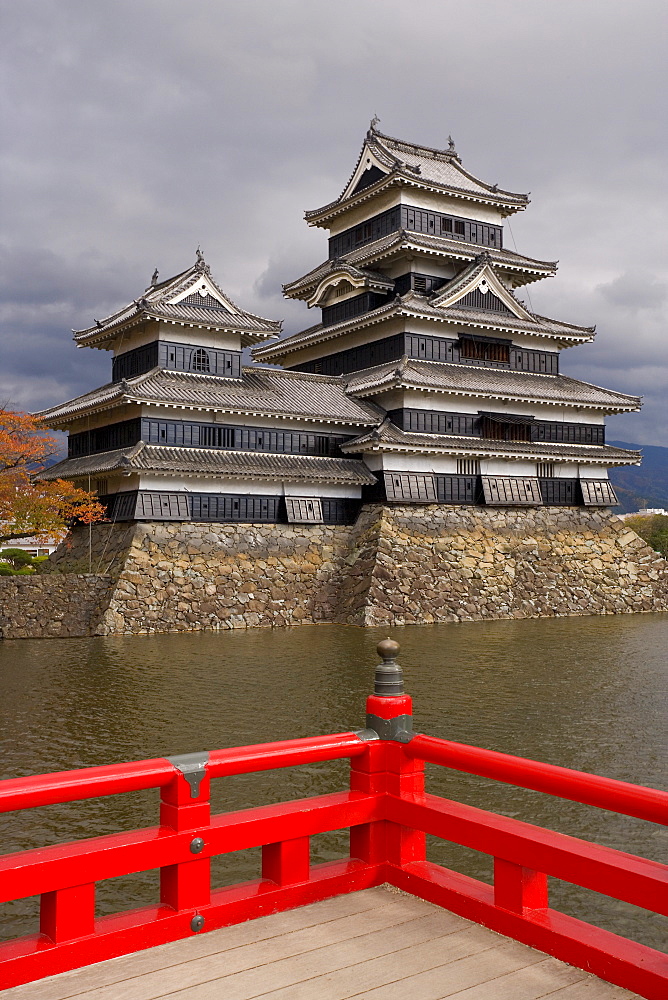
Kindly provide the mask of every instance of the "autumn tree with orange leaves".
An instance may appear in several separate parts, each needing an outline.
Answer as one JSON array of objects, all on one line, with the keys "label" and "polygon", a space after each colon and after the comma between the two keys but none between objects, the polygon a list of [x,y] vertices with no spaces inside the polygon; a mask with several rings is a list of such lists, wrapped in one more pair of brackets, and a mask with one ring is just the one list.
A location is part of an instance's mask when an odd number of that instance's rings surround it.
[{"label": "autumn tree with orange leaves", "polygon": [[88,525],[105,519],[105,508],[98,502],[95,492],[87,492],[62,479],[47,482],[35,478],[45,467],[47,460],[58,452],[57,442],[40,421],[29,414],[0,409],[0,543],[13,539],[35,537],[39,542],[50,537],[62,538],[75,520]]}]

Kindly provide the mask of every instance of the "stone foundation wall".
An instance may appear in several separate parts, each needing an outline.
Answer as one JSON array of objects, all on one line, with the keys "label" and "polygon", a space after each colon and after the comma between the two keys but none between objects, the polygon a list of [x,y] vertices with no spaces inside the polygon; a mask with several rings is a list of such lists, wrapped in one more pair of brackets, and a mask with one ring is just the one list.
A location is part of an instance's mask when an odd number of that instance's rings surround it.
[{"label": "stone foundation wall", "polygon": [[382,508],[378,520],[359,541],[349,575],[354,584],[346,594],[345,620],[370,625],[618,613],[668,610],[668,563],[610,511],[581,508],[460,508],[431,505]]},{"label": "stone foundation wall", "polygon": [[115,585],[113,578],[105,575],[85,575],[69,574],[65,575],[44,575],[0,577],[0,637],[5,639],[58,637],[67,638],[96,634],[101,618],[111,599]]},{"label": "stone foundation wall", "polygon": [[[574,508],[501,509],[435,505],[386,507],[367,505],[353,526],[177,523],[156,522],[94,526],[90,553],[87,528],[75,531],[48,561],[48,576],[0,579],[0,604],[5,602],[5,635],[110,634],[288,625],[323,621],[370,625],[668,610],[668,563],[609,511]],[[98,574],[80,575],[91,564]]]}]

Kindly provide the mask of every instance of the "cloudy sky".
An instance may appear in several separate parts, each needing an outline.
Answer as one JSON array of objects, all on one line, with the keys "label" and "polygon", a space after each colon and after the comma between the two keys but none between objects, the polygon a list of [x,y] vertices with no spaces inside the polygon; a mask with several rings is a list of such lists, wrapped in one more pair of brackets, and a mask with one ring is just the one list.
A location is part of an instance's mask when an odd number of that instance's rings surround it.
[{"label": "cloudy sky", "polygon": [[0,0],[3,55],[1,184],[3,225],[0,237],[0,401],[35,410],[109,381],[110,355],[74,347],[70,334],[140,295],[157,265],[163,279],[191,265],[199,242],[216,278],[237,302],[270,318],[283,318],[289,334],[313,322],[305,305],[283,301],[280,288],[326,257],[326,233],[306,227],[302,214],[338,196],[355,163],[371,115],[378,114],[384,133],[443,147],[452,133],[465,166],[486,181],[532,195],[530,208],[513,219],[505,243],[533,257],[561,261],[558,277],[528,286],[533,310],[579,324],[598,324],[596,344],[572,349],[561,359],[565,373],[646,398],[643,412],[610,419],[610,438],[668,446],[665,243],[668,230],[665,112],[667,3],[657,0],[302,0]]}]

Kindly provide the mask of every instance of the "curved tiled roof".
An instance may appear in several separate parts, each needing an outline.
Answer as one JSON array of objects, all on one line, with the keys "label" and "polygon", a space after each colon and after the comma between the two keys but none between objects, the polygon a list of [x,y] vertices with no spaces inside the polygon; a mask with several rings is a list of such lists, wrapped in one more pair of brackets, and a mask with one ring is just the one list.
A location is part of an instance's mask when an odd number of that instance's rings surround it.
[{"label": "curved tiled roof", "polygon": [[89,412],[129,403],[153,403],[165,406],[183,407],[222,412],[245,413],[270,417],[311,419],[357,426],[372,426],[380,422],[379,412],[375,405],[347,396],[342,378],[285,371],[259,367],[242,368],[242,379],[233,379],[156,369],[132,379],[108,385],[65,403],[40,412],[39,416],[50,426],[66,425],[74,418]]},{"label": "curved tiled roof", "polygon": [[[378,132],[373,125],[369,130],[354,169],[341,194],[337,199],[318,209],[306,211],[305,218],[310,222],[320,222],[348,206],[371,196],[390,181],[407,183],[424,188],[434,189],[446,194],[493,205],[508,214],[525,208],[529,201],[528,195],[500,189],[496,184],[491,185],[480,180],[464,168],[452,144],[445,150],[424,146],[398,139]],[[368,187],[344,197],[367,149],[386,170],[387,174]]]},{"label": "curved tiled roof", "polygon": [[576,326],[533,314],[534,322],[510,315],[454,306],[440,307],[432,305],[429,297],[413,292],[409,292],[365,313],[331,325],[316,324],[298,333],[267,345],[260,345],[253,349],[253,357],[271,362],[285,357],[294,351],[333,339],[351,332],[395,317],[420,318],[458,326],[506,332],[510,334],[514,332],[560,340],[566,344],[573,341],[584,343],[593,340],[595,328]]},{"label": "curved tiled roof", "polygon": [[149,445],[141,442],[131,448],[117,450],[101,454],[68,459],[51,467],[40,475],[41,479],[71,478],[115,471],[202,476],[220,476],[226,478],[271,481],[312,482],[363,486],[373,484],[376,478],[359,459],[277,454],[193,448],[183,448]]},{"label": "curved tiled roof", "polygon": [[[163,282],[149,286],[139,298],[89,328],[79,331],[73,331],[75,341],[81,345],[97,346],[111,339],[124,327],[132,326],[150,319],[176,323],[185,323],[203,328],[242,333],[242,342],[249,343],[279,334],[281,327],[280,322],[265,319],[240,308],[225,294],[212,277],[208,265],[201,259],[191,268]],[[215,298],[209,294],[199,297],[198,301],[188,302],[189,295],[177,303],[172,301],[192,289],[193,295],[197,295],[196,287],[203,279],[218,294]]]},{"label": "curved tiled roof", "polygon": [[[481,253],[481,247],[440,236],[422,234],[400,229],[348,253],[339,259],[363,272],[369,266],[399,251],[422,251],[443,257],[453,257],[468,262],[477,260]],[[523,274],[525,284],[556,273],[557,263],[536,260],[505,249],[484,248],[489,255],[490,263],[500,269]],[[331,260],[326,260],[305,275],[283,286],[285,295],[291,298],[307,298],[331,269]]]},{"label": "curved tiled roof", "polygon": [[352,395],[364,397],[394,388],[415,388],[450,395],[494,398],[550,404],[562,404],[596,408],[606,412],[619,412],[639,409],[641,402],[640,398],[613,391],[562,375],[547,375],[509,370],[490,369],[459,364],[404,359],[399,362],[392,362],[370,368],[347,376],[347,391]]},{"label": "curved tiled roof", "polygon": [[641,460],[641,453],[615,447],[555,443],[494,441],[469,435],[444,435],[404,431],[387,419],[381,426],[345,443],[341,449],[352,454],[379,451],[403,451],[408,453],[464,455],[468,457],[495,458],[523,458],[537,460],[551,460],[584,464],[600,464],[605,466],[639,464]]}]

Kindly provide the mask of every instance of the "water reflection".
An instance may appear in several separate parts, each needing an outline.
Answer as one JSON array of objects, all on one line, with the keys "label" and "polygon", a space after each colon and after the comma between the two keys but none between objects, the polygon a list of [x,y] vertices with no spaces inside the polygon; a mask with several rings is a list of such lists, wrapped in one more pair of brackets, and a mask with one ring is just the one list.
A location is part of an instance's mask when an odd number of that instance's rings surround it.
[{"label": "water reflection", "polygon": [[[363,725],[365,696],[370,691],[376,644],[388,631],[324,625],[287,629],[39,641],[6,641],[0,645],[3,777],[346,730]],[[666,648],[668,644],[668,615],[620,616],[488,622],[398,628],[389,631],[402,645],[401,660],[415,705],[416,728],[435,735],[661,788],[665,773]],[[429,790],[657,860],[665,847],[665,831],[652,825],[442,769],[429,768]],[[16,850],[156,823],[158,793],[150,792],[29,811],[3,818],[3,850]],[[346,763],[334,763],[215,781],[214,806],[221,810],[316,794],[346,786]],[[557,882],[551,895],[555,905],[621,933],[660,947],[664,934],[656,917]],[[98,911],[106,913],[154,900],[157,885],[154,874],[142,874],[100,885]],[[450,845],[432,842],[429,857],[489,881],[489,859]],[[257,875],[257,859],[248,853],[216,860],[213,881],[218,885]],[[35,929],[36,901],[21,901],[8,907],[3,928],[9,937]],[[343,836],[333,835],[313,842],[314,860],[327,860],[345,853]]]}]

